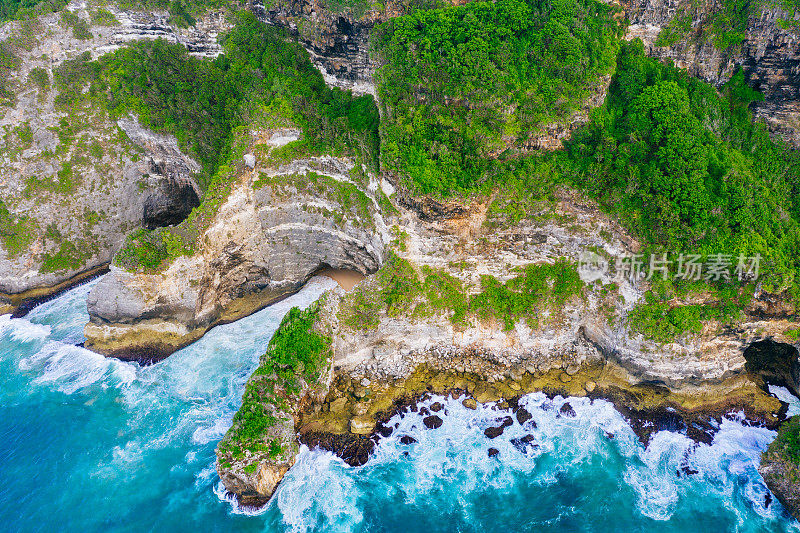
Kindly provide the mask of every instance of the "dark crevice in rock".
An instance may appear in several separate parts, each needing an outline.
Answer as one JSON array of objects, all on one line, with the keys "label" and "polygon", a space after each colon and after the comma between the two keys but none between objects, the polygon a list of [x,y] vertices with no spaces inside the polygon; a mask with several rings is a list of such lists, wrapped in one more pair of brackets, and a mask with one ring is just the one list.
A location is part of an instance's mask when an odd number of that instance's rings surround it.
[{"label": "dark crevice in rock", "polygon": [[[150,193],[144,200],[142,222],[143,226],[151,230],[156,228],[179,224],[188,217],[193,208],[200,205],[200,199],[193,185],[187,181],[165,180],[159,184],[158,188]],[[162,169],[161,174],[166,173]]]},{"label": "dark crevice in rock", "polygon": [[800,382],[800,365],[798,361],[798,349],[791,344],[776,342],[770,339],[754,342],[743,352],[746,361],[745,368],[755,379],[761,381],[765,390],[768,383],[784,387],[798,397],[798,386]]}]

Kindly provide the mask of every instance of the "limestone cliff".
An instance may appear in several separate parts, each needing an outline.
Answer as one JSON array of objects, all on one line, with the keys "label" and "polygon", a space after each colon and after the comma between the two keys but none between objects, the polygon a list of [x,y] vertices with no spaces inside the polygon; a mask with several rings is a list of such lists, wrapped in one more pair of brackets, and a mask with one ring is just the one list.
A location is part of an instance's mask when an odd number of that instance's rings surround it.
[{"label": "limestone cliff", "polygon": [[724,84],[739,67],[743,67],[748,84],[764,94],[764,101],[754,103],[754,114],[796,146],[800,141],[798,129],[800,115],[800,79],[797,68],[800,63],[800,43],[793,14],[776,1],[760,5],[745,13],[737,12],[731,15],[745,21],[740,27],[733,27],[731,22],[720,23],[715,20],[726,10],[725,4],[719,0],[700,3],[666,0],[624,0],[624,4],[630,24],[627,37],[642,39],[650,55],[663,60],[671,60],[694,75],[718,86]]},{"label": "limestone cliff", "polygon": [[[87,347],[115,356],[143,361],[157,360],[199,337],[211,326],[247,315],[297,290],[315,273],[325,268],[349,269],[366,274],[376,271],[383,261],[385,245],[389,238],[378,201],[383,193],[378,181],[347,158],[327,156],[298,158],[285,162],[269,159],[268,154],[263,157],[248,153],[231,172],[231,190],[199,238],[199,244],[192,254],[178,257],[160,272],[130,271],[116,266],[93,290],[88,302],[91,321],[86,327]],[[301,140],[298,129],[253,132],[255,138],[262,139],[267,150]]]},{"label": "limestone cliff", "polygon": [[[786,408],[766,391],[765,382],[784,384],[797,391],[797,342],[785,336],[788,321],[756,313],[756,303],[734,332],[709,322],[702,333],[682,336],[677,342],[662,345],[639,335],[629,326],[629,311],[641,298],[646,281],[615,283],[604,277],[559,296],[556,286],[567,282],[556,274],[538,286],[531,313],[508,324],[502,316],[482,311],[479,295],[495,283],[504,283],[524,299],[525,283],[538,283],[539,265],[556,264],[567,272],[585,249],[616,255],[639,248],[637,242],[612,220],[600,213],[593,203],[569,191],[561,191],[555,204],[544,202],[517,223],[485,203],[459,204],[418,203],[415,209],[400,208],[393,253],[380,270],[347,293],[341,290],[324,298],[314,328],[331,339],[331,370],[326,381],[295,403],[290,413],[295,425],[287,447],[299,433],[300,442],[334,451],[350,464],[359,466],[367,460],[377,437],[393,431],[382,423],[423,395],[432,393],[466,395],[470,402],[502,402],[513,407],[518,396],[532,391],[610,399],[628,418],[643,441],[660,428],[682,428],[694,440],[709,442],[722,415],[741,410],[752,420],[776,428]],[[242,502],[256,505],[268,499],[276,485],[272,476],[268,492],[261,492],[253,472],[278,472],[281,466],[253,445],[239,460],[233,460],[227,451],[220,451],[218,469],[228,490],[245,496]],[[243,411],[266,400],[246,399]],[[522,272],[529,272],[522,284],[513,284]],[[436,413],[431,413],[430,427],[436,427]],[[494,309],[506,305],[494,300]]]},{"label": "limestone cliff", "polygon": [[201,166],[179,149],[176,139],[144,130],[133,117],[113,121],[103,110],[85,104],[67,107],[58,101],[57,73],[65,61],[78,61],[84,52],[95,58],[133,40],[159,38],[181,42],[198,55],[218,55],[217,33],[229,27],[222,14],[213,13],[200,20],[196,28],[181,30],[167,23],[167,12],[126,12],[109,5],[105,20],[98,22],[97,11],[75,1],[65,8],[86,25],[88,34],[79,34],[57,13],[22,22],[9,22],[0,26],[0,39],[6,52],[14,59],[4,81],[6,105],[0,107],[0,216],[3,225],[0,252],[0,313],[10,311],[25,300],[42,297],[108,264],[132,228],[164,226],[182,220],[199,202],[200,191],[193,177]]},{"label": "limestone cliff", "polygon": [[[732,15],[746,20],[745,28],[734,28],[725,23],[711,31],[717,16],[728,8],[719,0],[700,3],[669,0],[625,0],[620,3],[630,24],[627,33],[627,39],[641,38],[651,56],[665,60],[671,60],[694,75],[719,86],[725,83],[739,67],[743,67],[749,84],[764,94],[764,101],[754,104],[755,115],[766,122],[770,128],[795,144],[800,143],[798,120],[800,113],[800,88],[797,65],[800,60],[800,46],[792,13],[774,2],[745,13],[736,12]],[[313,61],[324,74],[329,83],[358,92],[374,93],[373,75],[376,64],[370,54],[370,33],[375,26],[386,19],[404,14],[410,8],[404,1],[372,5],[357,3],[348,6],[314,0],[282,0],[268,6],[260,1],[252,2],[252,9],[267,22],[285,27],[295,34],[312,54]],[[741,41],[730,45],[715,38],[716,33],[742,33]]]}]

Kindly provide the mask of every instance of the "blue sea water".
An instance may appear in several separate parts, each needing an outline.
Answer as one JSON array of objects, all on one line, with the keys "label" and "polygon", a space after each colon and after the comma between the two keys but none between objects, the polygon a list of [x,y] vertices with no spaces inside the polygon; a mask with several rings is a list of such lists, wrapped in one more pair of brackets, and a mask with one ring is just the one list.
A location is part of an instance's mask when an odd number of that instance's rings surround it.
[{"label": "blue sea water", "polygon": [[[775,437],[774,431],[746,426],[734,415],[723,421],[712,445],[696,445],[678,433],[660,432],[645,449],[625,421],[607,402],[528,395],[522,401],[535,418],[523,427],[516,423],[494,440],[485,439],[482,431],[503,414],[489,405],[468,411],[457,399],[433,398],[446,404],[443,427],[427,431],[415,412],[392,420],[397,429],[380,443],[373,458],[362,468],[350,468],[329,453],[304,449],[268,507],[256,513],[240,509],[224,493],[214,469],[214,448],[235,414],[246,380],[281,319],[292,306],[307,306],[334,283],[326,278],[315,278],[297,295],[240,321],[213,329],[203,339],[155,365],[145,367],[106,358],[76,346],[82,341],[86,299],[91,283],[38,307],[23,320],[0,316],[0,532],[283,531],[431,532],[604,531],[800,531],[775,500],[767,506],[767,491],[756,469],[759,455]],[[577,416],[560,416],[559,407],[569,400]],[[526,447],[514,439],[533,434],[534,442]],[[400,435],[413,435],[416,444],[401,445]],[[500,451],[493,459],[486,454],[491,446]],[[680,473],[682,466],[696,474]]]}]

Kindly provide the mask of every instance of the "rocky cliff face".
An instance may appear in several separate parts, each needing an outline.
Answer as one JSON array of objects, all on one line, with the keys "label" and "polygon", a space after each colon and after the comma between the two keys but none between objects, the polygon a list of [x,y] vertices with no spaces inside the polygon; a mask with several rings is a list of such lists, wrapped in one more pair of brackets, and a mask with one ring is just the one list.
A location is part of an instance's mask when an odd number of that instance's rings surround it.
[{"label": "rocky cliff face", "polygon": [[777,437],[763,454],[759,471],[770,490],[780,500],[783,505],[796,519],[800,519],[800,479],[800,473],[798,469],[796,444],[792,445],[790,441],[796,441],[800,427],[800,419],[796,415],[786,423],[780,430]]},{"label": "rocky cliff face", "polygon": [[51,14],[27,23],[9,22],[0,27],[0,36],[18,58],[18,67],[11,70],[6,85],[12,95],[6,106],[0,106],[0,195],[3,226],[0,253],[0,313],[9,311],[25,301],[44,296],[108,263],[131,230],[141,226],[154,227],[180,222],[199,201],[200,192],[193,177],[200,167],[194,160],[181,152],[175,139],[144,130],[133,118],[111,121],[103,111],[85,105],[69,108],[57,105],[54,72],[65,60],[73,60],[87,52],[95,58],[135,39],[163,38],[183,43],[197,55],[218,55],[217,34],[229,27],[222,13],[212,13],[199,21],[196,28],[182,30],[167,24],[167,13],[124,12],[108,5],[117,23],[102,25],[91,22],[94,11],[82,3],[74,2],[66,7],[89,26],[90,38],[77,38],[71,27],[61,22],[60,14]]},{"label": "rocky cliff face", "polygon": [[286,28],[299,39],[310,53],[313,62],[320,70],[329,84],[352,90],[357,94],[375,94],[373,79],[374,65],[370,58],[369,41],[370,32],[376,25],[390,17],[401,15],[403,10],[399,2],[388,2],[379,9],[366,2],[358,2],[348,5],[312,0],[280,0],[269,5],[260,0],[254,0],[250,7],[262,20]]},{"label": "rocky cliff face", "polygon": [[[772,129],[797,146],[800,142],[800,60],[800,41],[792,14],[774,2],[758,8],[748,17],[741,42],[720,50],[715,44],[711,28],[715,15],[724,10],[720,0],[696,4],[687,1],[657,0],[627,1],[623,3],[631,24],[627,35],[628,39],[641,38],[650,56],[672,61],[692,74],[718,86],[724,84],[739,67],[743,67],[748,84],[764,94],[764,101],[754,104],[754,114]],[[675,28],[672,39],[666,40],[662,32]],[[725,33],[736,31],[723,24]]]},{"label": "rocky cliff face", "polygon": [[[87,347],[119,357],[144,361],[157,360],[199,337],[212,325],[247,315],[299,289],[314,273],[326,268],[347,269],[366,274],[376,271],[383,260],[385,245],[389,238],[377,199],[382,193],[378,182],[359,169],[350,159],[327,156],[295,159],[284,163],[269,162],[249,153],[239,164],[231,191],[200,239],[199,247],[192,255],[179,257],[163,271],[154,273],[132,272],[116,267],[93,289],[88,302],[91,321],[86,327]],[[299,130],[289,129],[257,133],[276,147],[299,139]]]},{"label": "rocky cliff face", "polygon": [[[514,321],[512,328],[495,318],[471,314],[458,319],[451,308],[440,306],[430,292],[444,280],[472,295],[479,292],[484,275],[503,282],[520,274],[517,268],[552,262],[565,257],[577,262],[582,250],[591,249],[614,255],[637,250],[638,244],[620,226],[599,212],[593,203],[564,190],[555,205],[541,205],[518,223],[485,204],[445,205],[430,201],[413,204],[415,209],[401,209],[395,233],[401,236],[393,250],[428,287],[393,310],[382,304],[387,293],[382,269],[347,293],[340,290],[324,299],[316,328],[331,338],[331,370],[326,385],[294,405],[294,432],[303,443],[331,450],[353,465],[364,464],[373,448],[375,437],[393,431],[383,424],[394,414],[429,393],[466,396],[465,405],[492,401],[513,407],[518,396],[532,391],[610,399],[629,419],[644,443],[659,429],[681,427],[695,440],[709,442],[722,415],[742,410],[752,420],[776,428],[786,409],[765,391],[765,379],[797,389],[787,362],[797,358],[796,342],[784,335],[790,324],[783,318],[749,315],[734,332],[709,322],[702,333],[683,337],[678,343],[660,344],[637,335],[628,325],[628,314],[647,287],[646,281],[613,283],[603,276],[558,305],[541,304],[534,317]],[[279,466],[266,454],[254,453],[236,464],[218,467],[229,491],[246,495],[243,501],[252,504],[266,501],[276,486],[272,483],[267,494],[238,470],[249,466],[252,472],[277,472]],[[407,268],[392,275],[410,280]],[[436,427],[436,413],[430,413],[430,427]]]},{"label": "rocky cliff face", "polygon": [[[627,39],[641,38],[651,56],[674,62],[691,73],[718,86],[724,84],[740,66],[744,69],[749,84],[764,94],[766,100],[754,104],[755,115],[766,122],[770,128],[794,144],[800,143],[800,73],[800,44],[789,13],[784,8],[771,4],[758,10],[748,18],[742,42],[724,49],[717,48],[709,34],[714,15],[723,11],[722,3],[718,0],[695,5],[687,0],[623,0],[621,4],[630,22]],[[364,4],[338,8],[316,0],[280,1],[269,6],[257,0],[251,5],[254,12],[270,23],[285,27],[295,34],[312,54],[313,61],[324,74],[329,83],[361,93],[374,93],[373,73],[376,66],[370,56],[369,35],[375,26],[391,17],[402,15],[409,8],[401,2],[384,3],[380,9]],[[662,45],[656,42],[661,32],[676,25],[678,17],[688,17],[677,41]],[[555,131],[544,139],[532,139],[532,144],[549,148],[551,144],[560,145],[559,131]]]}]

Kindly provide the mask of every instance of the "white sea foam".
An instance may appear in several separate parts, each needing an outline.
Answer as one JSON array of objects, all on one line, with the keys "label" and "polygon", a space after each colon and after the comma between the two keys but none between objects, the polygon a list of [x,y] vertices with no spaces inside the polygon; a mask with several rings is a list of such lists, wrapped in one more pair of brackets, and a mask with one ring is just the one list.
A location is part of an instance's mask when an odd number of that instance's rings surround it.
[{"label": "white sea foam", "polygon": [[51,334],[51,329],[49,325],[36,324],[24,319],[12,319],[10,314],[0,315],[0,335],[6,334],[14,341],[23,343],[36,341],[45,339]]},{"label": "white sea foam", "polygon": [[236,515],[257,516],[262,515],[267,511],[269,506],[265,506],[258,508],[251,507],[240,505],[235,495],[231,493],[227,492],[222,482],[221,481],[214,485],[213,491],[220,501],[227,502],[230,506],[230,513]]},{"label": "white sea foam", "polygon": [[[766,519],[780,520],[780,504],[767,505],[767,490],[757,471],[760,455],[775,436],[775,431],[747,425],[741,416],[735,414],[723,419],[711,445],[697,444],[681,433],[658,431],[644,448],[628,424],[610,402],[583,398],[548,398],[539,392],[523,397],[520,402],[534,417],[522,426],[516,421],[494,440],[486,437],[483,431],[511,413],[497,410],[493,404],[479,405],[477,410],[466,409],[459,400],[435,396],[418,404],[421,409],[439,401],[445,408],[437,413],[444,421],[437,430],[426,429],[419,411],[395,416],[387,424],[395,429],[391,435],[381,439],[370,461],[363,467],[347,468],[327,452],[304,450],[280,487],[276,500],[287,524],[299,531],[310,529],[312,524],[335,522],[345,515],[360,517],[357,492],[363,483],[394,465],[394,484],[380,489],[404,495],[407,504],[437,498],[444,488],[457,482],[459,490],[447,494],[468,515],[478,494],[490,487],[496,496],[512,490],[521,478],[545,489],[558,483],[564,472],[616,456],[624,458],[622,481],[634,492],[638,513],[657,521],[669,520],[680,506],[692,505],[697,496],[725,502],[740,521],[745,507]],[[575,417],[559,413],[567,401],[573,407]],[[522,446],[518,438],[532,434],[533,446]],[[410,436],[417,442],[409,446],[401,443],[402,436]],[[489,447],[500,451],[494,459],[487,455]],[[539,461],[546,461],[547,469],[537,468]]]},{"label": "white sea foam", "polygon": [[346,473],[348,467],[338,458],[328,452],[317,451],[311,452],[307,447],[302,446],[295,465],[286,476],[277,491],[273,499],[264,509],[276,504],[280,510],[285,524],[294,532],[314,531],[322,517],[330,531],[349,531],[363,519],[359,506],[359,499],[363,496],[354,478]]},{"label": "white sea foam", "polygon": [[787,416],[790,417],[800,414],[800,399],[789,391],[787,388],[781,386],[769,385],[768,388],[769,392],[783,402],[788,404]]},{"label": "white sea foam", "polygon": [[[210,445],[226,431],[239,404],[243,387],[284,313],[294,305],[307,306],[335,282],[327,278],[313,279],[301,293],[240,321],[213,329],[204,338],[158,364],[144,367],[103,357],[70,344],[80,340],[86,319],[85,298],[91,286],[80,287],[35,309],[25,320],[0,315],[0,334],[24,345],[15,363],[38,385],[71,394],[102,388],[127,413],[118,439],[90,475],[118,482],[148,465],[152,452],[182,447],[174,468],[199,469],[194,475],[196,490],[212,489],[220,499],[230,504],[230,513],[252,515],[279,514],[286,527],[296,532],[324,528],[339,531],[369,528],[364,511],[370,501],[403,502],[414,507],[428,501],[450,506],[465,520],[478,515],[479,494],[511,495],[522,481],[544,494],[583,470],[607,464],[611,472],[621,472],[619,490],[629,491],[632,510],[650,519],[667,520],[697,501],[721,502],[742,524],[755,514],[767,521],[780,519],[780,504],[766,505],[767,491],[756,469],[760,455],[776,433],[747,425],[735,415],[723,421],[711,445],[695,444],[681,434],[659,431],[646,449],[610,402],[530,394],[519,402],[533,414],[533,421],[520,426],[516,421],[497,439],[488,439],[482,432],[508,414],[486,404],[469,411],[456,399],[432,398],[419,405],[429,407],[435,400],[444,403],[441,428],[426,430],[419,412],[394,417],[389,424],[398,426],[390,437],[383,438],[368,464],[352,469],[328,452],[301,448],[296,465],[290,470],[270,504],[259,511],[240,507],[217,480],[213,463],[209,464]],[[579,503],[566,502],[543,520],[555,525],[581,511]],[[781,399],[799,403],[784,390],[770,390]],[[566,401],[574,408],[575,417],[559,414]],[[408,446],[399,442],[402,435],[414,436],[418,443]],[[532,434],[533,445],[523,447],[518,439]],[[500,451],[496,458],[487,457],[490,446]],[[695,474],[678,474],[683,467]]]}]

